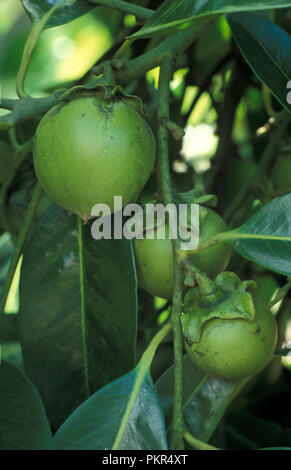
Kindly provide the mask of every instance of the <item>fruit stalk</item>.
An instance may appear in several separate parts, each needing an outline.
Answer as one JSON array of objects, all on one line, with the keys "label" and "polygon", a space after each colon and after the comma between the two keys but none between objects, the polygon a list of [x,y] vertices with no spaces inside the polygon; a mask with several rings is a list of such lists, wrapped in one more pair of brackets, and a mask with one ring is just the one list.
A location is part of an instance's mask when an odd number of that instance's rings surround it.
[{"label": "fruit stalk", "polygon": [[[163,56],[170,53],[172,57],[177,55],[181,51],[187,48],[195,39],[198,36],[199,30],[188,29],[188,30],[173,34],[163,41],[156,47],[142,55],[127,62],[120,70],[116,72],[116,78],[119,84],[126,84],[135,79],[143,75],[149,70],[159,65]],[[6,101],[3,99],[0,104],[0,108],[8,109],[12,108],[11,112],[6,114],[0,118],[0,130],[6,130],[16,125],[17,123],[25,121],[33,117],[44,113],[57,104],[59,100],[57,96],[57,91],[53,96],[42,98],[33,98],[26,96],[25,98]],[[23,75],[22,82],[25,79]]]}]

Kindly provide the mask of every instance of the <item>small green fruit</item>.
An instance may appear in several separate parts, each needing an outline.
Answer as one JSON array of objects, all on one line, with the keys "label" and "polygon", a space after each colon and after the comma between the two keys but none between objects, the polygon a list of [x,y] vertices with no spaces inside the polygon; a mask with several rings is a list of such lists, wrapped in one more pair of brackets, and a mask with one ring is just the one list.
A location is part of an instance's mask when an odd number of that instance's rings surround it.
[{"label": "small green fruit", "polygon": [[[165,298],[171,298],[173,293],[174,281],[174,270],[172,246],[172,242],[169,238],[161,239],[145,239],[135,239],[134,244],[137,266],[138,280],[141,287],[154,296]],[[220,243],[194,255],[190,258],[200,271],[201,270],[213,278],[220,272],[224,271],[229,261],[230,255],[230,249],[228,245],[224,243]],[[202,222],[200,229],[200,243],[202,243],[214,235],[227,230],[223,219],[211,209],[207,209],[206,215]],[[168,237],[168,230],[166,230],[166,237]]]},{"label": "small green fruit", "polygon": [[[264,368],[272,358],[277,342],[277,326],[274,318],[267,306],[260,297],[252,296],[255,315],[253,319],[243,318],[236,318],[228,312],[229,318],[222,318],[223,314],[220,310],[219,316],[215,316],[217,305],[213,305],[213,317],[207,320],[201,327],[201,334],[199,340],[190,344],[190,341],[185,342],[187,352],[195,365],[207,373],[217,375],[226,378],[240,378],[250,376],[256,374]],[[242,309],[238,302],[236,303],[238,312]],[[193,305],[193,313],[195,309],[195,305]],[[201,309],[201,302],[199,306]]]},{"label": "small green fruit", "polygon": [[140,113],[132,106],[117,98],[105,99],[95,93],[86,93],[74,97],[67,102],[62,102],[50,110],[42,119],[37,129],[34,150],[34,164],[36,173],[41,185],[52,199],[66,209],[77,214],[87,221],[91,216],[91,210],[95,204],[107,204],[113,212],[114,206],[114,196],[121,196],[123,200],[123,206],[137,199],[138,195],[153,169],[155,158],[155,142],[151,129]]}]

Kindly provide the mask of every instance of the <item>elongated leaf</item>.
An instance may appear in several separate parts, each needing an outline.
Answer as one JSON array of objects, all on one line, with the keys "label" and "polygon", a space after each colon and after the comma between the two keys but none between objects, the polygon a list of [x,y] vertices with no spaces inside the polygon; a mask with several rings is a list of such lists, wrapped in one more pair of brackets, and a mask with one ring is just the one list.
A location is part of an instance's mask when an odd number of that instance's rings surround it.
[{"label": "elongated leaf", "polygon": [[[228,380],[206,374],[197,368],[186,354],[183,359],[183,397],[184,419],[190,431],[197,438],[205,442],[209,440],[222,418],[228,406],[246,383],[248,379]],[[166,418],[166,423],[169,424],[171,418],[173,405],[174,375],[174,368],[172,367],[161,376],[157,383],[157,390]]]},{"label": "elongated leaf", "polygon": [[123,435],[118,448],[125,450],[160,450],[167,449],[164,421],[157,396],[151,379],[147,371],[137,390],[133,391],[137,380],[139,366],[128,374],[106,386],[91,397],[76,410],[59,429],[54,438],[54,444],[57,449],[81,450],[112,449],[128,404],[134,392],[134,402],[132,410],[126,423]]},{"label": "elongated leaf", "polygon": [[[91,4],[85,0],[78,0],[78,1],[62,8],[58,9],[47,22],[46,27],[47,28],[54,26],[65,24],[81,16],[89,11],[93,9],[94,5]],[[21,0],[24,8],[27,12],[32,20],[40,20],[47,11],[59,1],[57,0]]]},{"label": "elongated leaf", "polygon": [[17,321],[18,316],[13,314],[9,314],[9,315],[4,314],[0,316],[0,343],[17,341],[19,336],[18,334],[18,330]]},{"label": "elongated leaf", "polygon": [[291,201],[291,193],[282,197],[277,198],[265,206],[256,213],[243,225],[233,232],[238,240],[227,240],[233,247],[237,251],[244,257],[270,270],[289,276],[291,275],[291,213],[290,209]]},{"label": "elongated leaf", "polygon": [[131,36],[136,38],[149,37],[167,32],[171,32],[183,30],[190,28],[196,25],[200,25],[205,24],[213,19],[216,15],[247,11],[255,11],[279,8],[286,8],[291,6],[291,0],[266,0],[262,1],[244,0],[177,0],[165,0],[162,4],[138,32]]},{"label": "elongated leaf", "polygon": [[77,217],[64,211],[54,204],[40,220],[24,252],[20,288],[21,305],[19,321],[25,369],[38,388],[46,406],[51,421],[58,426],[84,401],[97,390],[134,367],[135,356],[137,303],[136,292],[136,278],[131,244],[126,240],[105,240],[95,241],[90,234],[90,224],[78,226]]},{"label": "elongated leaf", "polygon": [[44,407],[38,394],[34,386],[26,376],[15,367],[13,365],[3,362],[0,367],[0,450],[33,450],[50,449],[52,446],[52,438],[49,424],[46,416]]},{"label": "elongated leaf", "polygon": [[235,39],[245,59],[258,77],[272,92],[283,106],[290,111],[291,105],[287,103],[287,84],[291,78],[291,37],[279,27],[267,19],[255,14],[247,13],[242,13],[238,14],[228,15],[228,21]]}]

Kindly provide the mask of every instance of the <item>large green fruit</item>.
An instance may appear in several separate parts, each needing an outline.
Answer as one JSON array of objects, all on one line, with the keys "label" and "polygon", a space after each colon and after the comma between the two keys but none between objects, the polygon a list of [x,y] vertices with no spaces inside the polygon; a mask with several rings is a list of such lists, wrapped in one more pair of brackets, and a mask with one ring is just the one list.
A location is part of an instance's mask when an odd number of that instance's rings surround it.
[{"label": "large green fruit", "polygon": [[[134,244],[136,259],[139,284],[148,292],[153,295],[164,298],[171,298],[173,293],[174,277],[174,271],[172,247],[172,242],[169,238],[161,239],[150,239],[145,238],[134,240]],[[192,256],[191,259],[198,268],[212,277],[225,270],[230,258],[230,249],[228,245],[224,243],[220,243]],[[207,213],[200,227],[200,243],[221,232],[226,231],[226,226],[222,218],[211,209],[207,209]]]},{"label": "large green fruit", "polygon": [[78,95],[67,102],[62,102],[48,112],[41,121],[37,129],[34,150],[34,163],[36,173],[41,185],[52,199],[66,209],[81,216],[85,220],[90,218],[92,207],[96,204],[107,204],[113,212],[114,206],[114,196],[123,196],[123,206],[130,202],[135,201],[153,169],[155,158],[155,142],[151,129],[140,113],[133,107],[120,99],[114,98],[106,100],[95,93]]},{"label": "large green fruit", "polygon": [[203,327],[200,340],[190,346],[186,344],[186,348],[193,362],[200,368],[206,372],[227,378],[235,378],[251,376],[258,373],[271,359],[273,355],[277,341],[277,328],[275,320],[265,303],[259,297],[253,297],[255,309],[255,319],[252,321],[240,318],[229,319],[215,318],[209,320]]}]

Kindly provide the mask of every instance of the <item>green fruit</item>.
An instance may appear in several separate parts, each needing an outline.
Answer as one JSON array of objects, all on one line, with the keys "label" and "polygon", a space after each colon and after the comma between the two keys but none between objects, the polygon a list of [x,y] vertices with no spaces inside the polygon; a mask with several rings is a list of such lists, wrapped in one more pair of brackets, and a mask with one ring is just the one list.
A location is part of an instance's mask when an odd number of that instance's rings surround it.
[{"label": "green fruit", "polygon": [[[134,245],[136,258],[138,279],[140,286],[152,295],[164,298],[171,298],[173,293],[174,281],[174,269],[172,247],[172,242],[168,237],[167,229],[165,239],[134,239]],[[214,278],[219,272],[224,271],[229,261],[230,255],[230,249],[228,245],[224,243],[220,243],[194,255],[190,258],[199,269]],[[226,226],[222,218],[211,209],[207,209],[207,213],[200,227],[200,243],[202,243],[210,237],[226,230]]]},{"label": "green fruit", "polygon": [[271,176],[274,187],[277,190],[282,190],[291,191],[291,154],[286,153],[278,157],[273,167]]},{"label": "green fruit", "polygon": [[186,348],[191,358],[195,364],[205,372],[227,378],[238,378],[250,376],[256,374],[265,367],[272,357],[274,352],[277,341],[277,326],[274,318],[265,303],[258,297],[253,297],[255,312],[255,317],[253,321],[241,318],[227,319],[217,318],[213,318],[206,322],[203,327],[200,339],[198,343],[193,343],[191,346],[186,343]]},{"label": "green fruit", "polygon": [[123,206],[137,199],[138,195],[153,169],[155,158],[155,142],[151,129],[138,111],[132,106],[117,98],[105,99],[94,93],[79,95],[67,102],[62,102],[48,112],[41,121],[37,129],[34,150],[34,163],[36,173],[41,185],[52,199],[66,209],[78,214],[85,220],[91,217],[92,207],[96,204],[107,204],[113,212],[114,206],[114,196],[123,196]]}]

